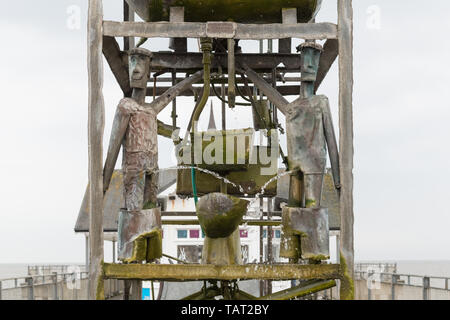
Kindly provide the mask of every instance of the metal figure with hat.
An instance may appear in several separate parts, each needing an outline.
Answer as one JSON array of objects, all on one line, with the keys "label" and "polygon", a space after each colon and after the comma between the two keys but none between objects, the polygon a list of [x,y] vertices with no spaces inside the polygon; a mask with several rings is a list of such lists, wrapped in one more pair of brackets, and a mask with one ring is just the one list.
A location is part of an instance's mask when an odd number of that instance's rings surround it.
[{"label": "metal figure with hat", "polygon": [[158,168],[158,130],[157,115],[179,94],[201,79],[202,71],[197,72],[170,89],[151,103],[145,103],[147,84],[150,74],[152,52],[143,48],[135,48],[129,51],[129,67],[130,85],[133,90],[131,98],[125,98],[120,101],[115,114],[104,171],[104,193],[108,189],[120,149],[123,148],[122,166],[124,183],[124,196],[126,208],[119,215],[119,259],[125,262],[132,262],[149,261],[161,257],[161,214],[157,204],[158,177],[156,172]]}]

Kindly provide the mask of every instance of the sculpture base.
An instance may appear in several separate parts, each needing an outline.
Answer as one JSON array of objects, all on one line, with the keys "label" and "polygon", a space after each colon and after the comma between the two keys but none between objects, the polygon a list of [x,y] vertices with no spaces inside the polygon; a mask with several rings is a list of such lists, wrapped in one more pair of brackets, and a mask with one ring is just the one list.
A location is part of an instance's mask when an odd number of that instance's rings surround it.
[{"label": "sculpture base", "polygon": [[122,210],[119,215],[118,246],[118,259],[124,262],[130,263],[135,262],[150,261],[162,257],[162,240],[161,217],[160,208],[153,208],[155,209],[144,210],[133,212]]},{"label": "sculpture base", "polygon": [[227,265],[239,265],[243,264],[242,254],[241,252],[240,233],[238,228],[230,236],[223,238],[211,238],[207,236],[205,237],[202,255],[202,264]]},{"label": "sculpture base", "polygon": [[282,214],[282,235],[280,247],[280,256],[287,258],[320,261],[329,259],[329,233],[328,212],[328,208],[304,208],[284,207]]}]

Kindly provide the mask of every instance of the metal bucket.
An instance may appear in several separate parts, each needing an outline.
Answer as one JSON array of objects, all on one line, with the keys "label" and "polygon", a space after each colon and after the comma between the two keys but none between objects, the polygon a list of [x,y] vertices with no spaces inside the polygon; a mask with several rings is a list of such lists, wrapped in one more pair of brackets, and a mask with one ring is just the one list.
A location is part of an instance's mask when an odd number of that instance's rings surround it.
[{"label": "metal bucket", "polygon": [[316,15],[320,8],[322,0],[215,0],[126,0],[132,9],[138,14],[141,19],[151,22],[162,21],[169,21],[170,7],[184,7],[185,11],[185,22],[192,22],[221,21],[232,21],[242,23],[282,23],[282,8],[297,8],[297,15],[299,24],[311,21]]}]

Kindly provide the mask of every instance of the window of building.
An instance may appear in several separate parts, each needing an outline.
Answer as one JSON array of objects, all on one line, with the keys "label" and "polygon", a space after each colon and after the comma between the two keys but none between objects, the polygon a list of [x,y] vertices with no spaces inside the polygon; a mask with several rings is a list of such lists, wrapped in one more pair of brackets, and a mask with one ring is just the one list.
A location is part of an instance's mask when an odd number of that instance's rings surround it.
[{"label": "window of building", "polygon": [[200,232],[200,230],[189,230],[189,237],[192,238],[199,238]]},{"label": "window of building", "polygon": [[183,239],[187,238],[187,230],[177,230],[177,238]]}]

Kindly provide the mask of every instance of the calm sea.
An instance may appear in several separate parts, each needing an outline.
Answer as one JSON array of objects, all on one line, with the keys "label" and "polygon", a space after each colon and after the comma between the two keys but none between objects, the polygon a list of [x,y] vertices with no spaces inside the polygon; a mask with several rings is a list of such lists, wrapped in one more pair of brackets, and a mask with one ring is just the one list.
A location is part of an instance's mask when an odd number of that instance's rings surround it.
[{"label": "calm sea", "polygon": [[[421,275],[426,276],[450,277],[450,260],[448,261],[384,261],[390,263],[397,262],[397,272],[401,274]],[[22,277],[27,276],[27,266],[31,264],[0,264],[0,279],[10,278],[17,277]],[[75,265],[79,265],[83,263],[60,263],[62,264]],[[46,265],[44,264],[37,264],[40,265]]]}]

